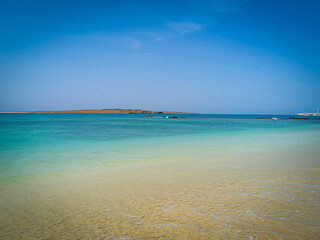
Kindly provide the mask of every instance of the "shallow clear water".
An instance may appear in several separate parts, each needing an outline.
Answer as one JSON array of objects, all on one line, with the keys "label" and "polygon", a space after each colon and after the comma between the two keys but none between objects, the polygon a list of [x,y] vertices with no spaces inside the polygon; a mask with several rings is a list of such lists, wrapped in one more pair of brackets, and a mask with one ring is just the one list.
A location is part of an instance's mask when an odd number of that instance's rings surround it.
[{"label": "shallow clear water", "polygon": [[[222,138],[226,136],[242,136],[241,142],[248,136],[255,134],[303,131],[311,132],[320,129],[320,120],[288,120],[289,116],[239,115],[180,115],[181,119],[147,118],[142,118],[147,115],[89,114],[0,114],[0,178],[66,171],[76,171],[87,169],[101,168],[101,164],[105,169],[115,164],[124,164],[128,162],[141,161],[148,159],[161,159],[171,157],[167,149],[160,154],[161,145],[163,148],[190,142],[194,145],[201,144],[201,139],[209,138],[217,141],[216,148],[228,147],[228,142],[221,143]],[[276,117],[280,120],[263,119],[262,118]],[[176,155],[171,147],[171,155]],[[148,152],[148,148],[153,150]]]},{"label": "shallow clear water", "polygon": [[[0,239],[7,239],[214,239],[320,239],[320,120],[288,120],[289,116],[233,115],[182,115],[180,119],[144,118],[140,115],[72,114],[0,114]],[[261,119],[275,117],[279,120]]]}]

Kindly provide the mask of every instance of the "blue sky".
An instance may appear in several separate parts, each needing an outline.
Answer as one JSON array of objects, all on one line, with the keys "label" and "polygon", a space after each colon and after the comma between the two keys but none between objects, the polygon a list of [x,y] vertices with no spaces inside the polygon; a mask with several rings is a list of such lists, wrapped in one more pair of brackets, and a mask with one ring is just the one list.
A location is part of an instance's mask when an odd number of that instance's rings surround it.
[{"label": "blue sky", "polygon": [[0,8],[0,111],[27,110],[97,109],[106,108],[137,108],[155,110],[170,110],[212,113],[267,113],[294,114],[298,112],[313,112],[320,103],[320,1],[314,0],[302,1],[298,0],[258,1],[249,0],[161,1],[112,0],[100,1],[71,1],[1,0]]}]

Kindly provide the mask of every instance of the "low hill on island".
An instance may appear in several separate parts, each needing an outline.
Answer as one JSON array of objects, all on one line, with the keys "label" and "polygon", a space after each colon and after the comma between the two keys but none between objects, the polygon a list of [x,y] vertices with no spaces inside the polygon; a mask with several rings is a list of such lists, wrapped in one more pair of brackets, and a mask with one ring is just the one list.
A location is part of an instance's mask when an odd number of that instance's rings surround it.
[{"label": "low hill on island", "polygon": [[[111,114],[196,114],[194,113],[181,112],[169,111],[153,111],[137,109],[103,109],[97,110],[93,109],[90,109],[86,110],[69,110],[49,111],[33,111],[13,112],[9,112],[12,113],[92,113]],[[1,112],[4,113],[10,113],[8,112]]]}]

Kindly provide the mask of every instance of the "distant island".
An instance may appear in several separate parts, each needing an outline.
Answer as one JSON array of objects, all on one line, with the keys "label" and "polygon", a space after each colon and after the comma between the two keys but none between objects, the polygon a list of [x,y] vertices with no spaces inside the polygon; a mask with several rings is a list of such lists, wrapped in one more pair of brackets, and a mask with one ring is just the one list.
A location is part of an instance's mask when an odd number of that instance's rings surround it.
[{"label": "distant island", "polygon": [[87,110],[68,110],[48,111],[10,111],[5,112],[5,111],[0,112],[1,113],[87,113],[87,114],[91,113],[110,114],[198,114],[196,113],[183,112],[167,111],[155,111],[136,109],[102,109],[98,110],[94,109],[89,109]]}]

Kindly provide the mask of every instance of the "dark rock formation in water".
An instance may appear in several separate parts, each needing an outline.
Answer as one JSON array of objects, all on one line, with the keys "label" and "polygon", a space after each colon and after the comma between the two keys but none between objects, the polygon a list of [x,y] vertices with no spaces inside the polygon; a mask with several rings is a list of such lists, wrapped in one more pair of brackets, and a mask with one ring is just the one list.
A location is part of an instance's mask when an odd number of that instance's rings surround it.
[{"label": "dark rock formation in water", "polygon": [[300,117],[289,117],[289,119],[300,120],[310,120],[308,118]]}]

